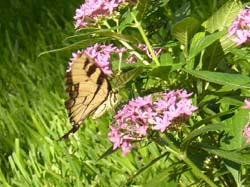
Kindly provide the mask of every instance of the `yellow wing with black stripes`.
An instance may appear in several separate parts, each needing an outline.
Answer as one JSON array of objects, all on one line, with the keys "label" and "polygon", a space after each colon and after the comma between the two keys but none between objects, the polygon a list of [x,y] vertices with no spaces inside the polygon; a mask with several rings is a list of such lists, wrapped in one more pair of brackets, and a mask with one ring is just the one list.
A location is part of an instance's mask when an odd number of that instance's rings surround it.
[{"label": "yellow wing with black stripes", "polygon": [[73,127],[70,131],[59,139],[67,139],[70,134],[76,132],[79,128],[82,123],[87,117],[91,115],[94,119],[99,117],[109,108],[116,102],[116,93],[112,91],[111,86],[106,76],[90,57],[85,54],[82,54],[71,64],[66,74],[66,80],[67,88],[66,90],[69,95],[69,99],[65,103],[70,119],[71,124],[72,122]]}]

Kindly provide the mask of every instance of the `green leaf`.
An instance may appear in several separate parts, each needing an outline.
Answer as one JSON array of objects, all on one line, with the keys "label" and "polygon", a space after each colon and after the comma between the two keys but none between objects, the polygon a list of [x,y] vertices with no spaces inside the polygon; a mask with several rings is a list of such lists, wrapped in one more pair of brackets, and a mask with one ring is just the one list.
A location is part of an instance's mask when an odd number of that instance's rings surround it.
[{"label": "green leaf", "polygon": [[118,75],[117,75],[112,79],[112,83],[113,83],[115,88],[120,88],[124,86],[126,84],[132,80],[133,80],[137,77],[140,76],[143,70],[143,68],[144,67],[141,66],[137,67],[124,73],[122,73]]},{"label": "green leaf", "polygon": [[113,146],[112,146],[102,154],[98,159],[99,160],[100,160],[107,157],[108,156],[112,154],[118,150],[116,148],[114,151]]},{"label": "green leaf", "polygon": [[140,21],[144,18],[145,18],[145,16],[147,13],[148,8],[150,5],[150,0],[139,0],[137,6],[137,11],[138,9],[137,16],[137,20]]},{"label": "green leaf", "polygon": [[132,179],[139,175],[144,171],[149,168],[162,158],[168,159],[166,158],[168,158],[170,153],[169,152],[165,152],[165,153],[159,156],[151,161],[149,161],[151,162],[147,164],[136,172],[136,173],[132,178]]},{"label": "green leaf", "polygon": [[235,186],[241,186],[241,165],[232,161],[228,160],[224,160],[224,162],[227,168],[231,173],[232,174],[237,185]]},{"label": "green leaf", "polygon": [[[91,40],[92,40],[92,38],[103,36],[108,37],[111,39],[115,39],[130,42],[136,42],[137,40],[137,39],[131,36],[128,36],[115,32],[110,31],[114,28],[110,28],[112,29],[103,29],[93,30],[87,31],[89,30],[82,30],[85,32],[78,34],[74,35],[66,38],[65,41],[67,40],[74,39],[81,40],[78,38],[83,38]],[[92,35],[94,36],[90,39],[90,35]]]},{"label": "green leaf", "polygon": [[221,123],[216,123],[218,124],[210,124],[205,126],[198,129],[193,130],[183,141],[181,146],[185,146],[192,140],[198,136],[199,136],[208,132],[212,131],[225,130],[227,128],[228,128],[225,124]]},{"label": "green leaf", "polygon": [[[218,66],[218,65],[225,56],[223,49],[221,47],[220,41],[216,40],[213,44],[209,46],[205,49],[204,53],[202,53],[202,61],[199,63],[203,63],[198,65],[196,66],[198,67],[202,67],[202,69],[210,70],[214,70],[214,68]],[[197,68],[196,68],[197,70],[199,69]]]},{"label": "green leaf", "polygon": [[123,31],[125,28],[130,27],[134,24],[134,20],[132,16],[130,11],[127,11],[122,15],[120,25],[118,27],[120,31]]},{"label": "green leaf", "polygon": [[81,40],[70,45],[60,48],[46,51],[39,54],[38,57],[42,57],[40,56],[51,53],[60,52],[68,50],[77,50],[85,48],[91,45],[99,42],[103,42],[109,40],[109,38],[107,37],[97,37],[99,38],[94,38],[90,40],[90,39]]},{"label": "green leaf", "polygon": [[200,25],[199,21],[197,19],[190,17],[189,17],[180,21],[175,24],[172,30],[172,35],[185,47],[186,51],[188,50],[188,44],[191,38],[195,32],[196,32]]},{"label": "green leaf", "polygon": [[226,150],[232,150],[241,148],[246,145],[246,140],[244,136],[243,138],[243,130],[247,122],[248,118],[248,112],[249,111],[241,109],[243,110],[238,111],[233,117],[228,119],[224,121],[227,127],[228,127],[226,131],[225,130],[226,135],[225,136],[221,141],[221,147]]},{"label": "green leaf", "polygon": [[217,72],[205,71],[201,71],[182,69],[186,72],[198,78],[203,80],[221,85],[224,85],[231,86],[233,90],[234,89],[245,88],[249,89],[250,87],[250,77],[244,75],[236,74],[223,73]]},{"label": "green leaf", "polygon": [[124,41],[131,42],[135,42],[135,43],[139,41],[134,37],[132,36],[128,36],[120,34],[116,32],[113,32],[105,30],[100,30],[102,31],[96,32],[96,34],[100,34],[102,36],[106,36],[111,38],[109,39],[114,39]]},{"label": "green leaf", "polygon": [[160,60],[160,64],[164,66],[171,65],[173,65],[173,58],[170,53],[164,53],[160,55],[160,59],[158,60]]},{"label": "green leaf", "polygon": [[220,43],[224,53],[227,54],[229,52],[230,52],[231,49],[235,49],[237,46],[236,42],[233,41],[232,38],[230,38],[226,35],[224,36],[220,39]]},{"label": "green leaf", "polygon": [[168,168],[160,172],[159,174],[154,176],[149,182],[142,186],[145,187],[149,187],[166,186],[176,187],[178,186],[178,182],[173,180],[171,181],[169,177],[171,169],[173,168],[169,167]]},{"label": "green leaf", "polygon": [[231,50],[230,48],[230,52],[236,56],[241,59],[250,59],[250,51],[240,49],[236,48],[232,48]]},{"label": "green leaf", "polygon": [[242,5],[240,1],[230,0],[227,2],[219,9],[214,13],[212,15],[207,21],[207,26],[206,30],[211,33],[215,32],[216,30],[220,31],[230,26],[230,25],[237,15],[242,7]]},{"label": "green leaf", "polygon": [[168,80],[168,74],[169,74],[171,70],[171,66],[159,66],[153,69],[152,70],[149,74],[149,76],[159,77],[160,78],[164,80]]},{"label": "green leaf", "polygon": [[194,41],[191,43],[188,59],[187,61],[190,61],[197,55],[202,51],[213,43],[217,40],[218,40],[227,33],[227,30],[223,30],[223,31],[218,32],[205,36],[202,38],[196,41]]},{"label": "green leaf", "polygon": [[77,32],[73,35],[69,36],[64,39],[64,42],[69,40],[76,39],[74,38],[78,39],[78,37],[82,37],[87,36],[85,37],[89,36],[88,37],[95,32],[99,31],[101,29],[94,27],[88,27],[86,28],[82,28]]},{"label": "green leaf", "polygon": [[[231,118],[224,121],[228,128],[225,131],[225,135],[221,141],[221,148],[225,150],[232,150],[239,149],[243,148],[246,144],[246,139],[243,135],[243,130],[247,122],[248,118],[248,111],[246,110],[241,110],[236,114]],[[232,174],[236,183],[240,183],[241,174],[239,170],[240,166],[232,162],[228,161],[229,162],[225,162],[225,164],[228,169]],[[239,164],[241,164],[240,162],[236,160],[231,160]],[[248,159],[250,159],[250,155],[248,155]]]},{"label": "green leaf", "polygon": [[202,144],[198,144],[200,148],[201,148],[206,151],[213,154],[217,155],[222,158],[235,162],[239,164],[248,165],[250,165],[250,155],[248,154],[243,154],[240,152],[235,151],[231,151],[220,149],[219,148],[208,145]]},{"label": "green leaf", "polygon": [[242,106],[242,100],[241,102],[238,98],[230,97],[223,97],[223,98],[218,100],[216,103],[219,103],[217,104],[221,103],[229,105],[240,106]]}]

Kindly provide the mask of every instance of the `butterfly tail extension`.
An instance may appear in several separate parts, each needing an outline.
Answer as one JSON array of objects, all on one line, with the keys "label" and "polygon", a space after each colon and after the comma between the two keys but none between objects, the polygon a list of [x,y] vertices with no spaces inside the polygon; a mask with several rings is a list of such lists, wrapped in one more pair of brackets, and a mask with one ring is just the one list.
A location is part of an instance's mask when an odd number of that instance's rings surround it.
[{"label": "butterfly tail extension", "polygon": [[71,130],[68,131],[68,132],[58,139],[58,141],[64,140],[68,139],[71,134],[73,134],[79,129],[80,125],[76,124],[74,124]]}]

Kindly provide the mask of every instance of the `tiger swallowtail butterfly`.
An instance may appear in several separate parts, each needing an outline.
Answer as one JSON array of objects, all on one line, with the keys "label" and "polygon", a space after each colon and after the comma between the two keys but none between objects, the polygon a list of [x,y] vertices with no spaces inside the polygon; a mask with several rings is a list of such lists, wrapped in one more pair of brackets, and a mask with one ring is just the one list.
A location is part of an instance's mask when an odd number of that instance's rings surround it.
[{"label": "tiger swallowtail butterfly", "polygon": [[66,74],[66,83],[67,87],[66,90],[69,96],[69,98],[65,103],[70,119],[71,124],[73,125],[72,129],[62,136],[59,140],[64,139],[68,139],[69,135],[74,133],[78,130],[82,123],[88,116],[92,115],[92,118],[95,119],[99,117],[104,114],[106,110],[112,107],[117,101],[117,93],[111,90],[111,86],[107,77],[102,71],[95,63],[93,59],[83,53],[75,59],[73,63],[69,67],[69,68]]}]

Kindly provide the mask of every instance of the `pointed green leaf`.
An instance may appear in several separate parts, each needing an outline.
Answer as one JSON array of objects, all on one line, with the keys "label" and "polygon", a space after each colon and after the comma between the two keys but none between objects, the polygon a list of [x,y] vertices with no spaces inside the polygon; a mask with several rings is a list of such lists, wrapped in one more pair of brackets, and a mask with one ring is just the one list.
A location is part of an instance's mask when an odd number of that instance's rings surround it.
[{"label": "pointed green leaf", "polygon": [[170,72],[172,67],[170,66],[159,66],[153,69],[152,70],[149,74],[150,76],[159,77],[164,80],[167,80],[168,79],[168,75]]},{"label": "pointed green leaf", "polygon": [[114,146],[111,147],[102,154],[98,159],[99,160],[100,160],[108,156],[117,151],[117,149],[114,150],[113,147]]},{"label": "pointed green leaf", "polygon": [[219,124],[210,124],[205,126],[198,129],[193,130],[183,141],[182,144],[182,146],[186,146],[189,142],[198,136],[199,136],[208,132],[212,131],[225,130],[227,128],[228,128],[225,124],[221,123],[217,123]]},{"label": "pointed green leaf", "polygon": [[81,40],[70,45],[60,48],[46,51],[39,54],[38,57],[39,57],[46,54],[58,52],[69,50],[77,50],[85,48],[93,44],[100,42],[106,41],[110,38],[104,37],[100,37],[98,38],[94,38],[90,40],[90,39]]},{"label": "pointed green leaf", "polygon": [[240,185],[241,183],[241,168],[240,170],[241,165],[232,161],[228,160],[224,160],[225,165],[227,168],[231,173],[232,174],[237,185],[238,186],[242,186]]},{"label": "pointed green leaf", "polygon": [[242,4],[238,1],[232,0],[230,0],[227,2],[219,9],[214,13],[212,15],[207,21],[207,31],[211,33],[215,32],[216,30],[220,31],[232,24],[232,22],[235,18],[239,12],[242,8]]},{"label": "pointed green leaf", "polygon": [[190,40],[193,35],[197,30],[200,25],[199,21],[194,18],[190,17],[189,17],[180,21],[175,24],[172,30],[172,35],[184,46],[187,51],[188,44]]},{"label": "pointed green leaf", "polygon": [[194,41],[191,43],[188,59],[188,61],[190,61],[197,55],[202,51],[213,43],[217,40],[218,40],[222,37],[227,33],[227,30],[223,30],[223,31],[218,32],[205,36],[202,38],[196,41]]},{"label": "pointed green leaf", "polygon": [[231,50],[230,48],[230,52],[236,56],[241,59],[250,59],[250,51],[246,50],[244,50],[236,48],[232,48]]},{"label": "pointed green leaf", "polygon": [[228,119],[224,121],[227,127],[228,127],[226,131],[225,130],[226,135],[225,136],[221,141],[221,147],[226,150],[232,150],[241,148],[246,145],[246,139],[247,138],[243,137],[243,130],[247,122],[248,118],[248,112],[249,111],[241,109],[243,110],[238,111],[233,117]]},{"label": "pointed green leaf", "polygon": [[202,144],[199,144],[200,147],[204,150],[208,152],[219,156],[220,157],[234,162],[245,165],[250,165],[250,155],[248,154],[242,154],[241,152],[231,151],[225,150],[210,146]]},{"label": "pointed green leaf", "polygon": [[170,167],[168,167],[168,168],[162,171],[157,175],[154,176],[149,182],[142,186],[145,187],[154,187],[162,185],[165,186],[177,187],[178,186],[178,182],[173,180],[170,180],[170,172],[172,168]]},{"label": "pointed green leaf", "polygon": [[233,88],[231,89],[245,88],[249,89],[250,87],[250,77],[244,75],[236,74],[223,73],[219,72],[203,71],[201,71],[182,69],[186,72],[198,78],[203,80],[221,85],[225,85],[230,86]]},{"label": "pointed green leaf", "polygon": [[164,158],[167,159],[168,158],[170,153],[169,152],[165,152],[165,153],[154,159],[149,163],[142,168],[136,172],[136,174],[131,178],[134,178],[140,174],[144,171],[149,168],[162,158],[166,157]]},{"label": "pointed green leaf", "polygon": [[147,10],[150,5],[150,0],[140,0],[139,2],[138,0],[137,9],[138,11],[137,16],[137,20],[140,21],[144,18],[147,13]]},{"label": "pointed green leaf", "polygon": [[65,41],[67,40],[74,39],[80,40],[85,39],[91,39],[89,38],[92,34],[93,35],[93,39],[97,37],[97,38],[102,36],[109,37],[111,39],[115,39],[130,42],[135,42],[137,41],[136,38],[135,38],[131,36],[127,36],[116,32],[112,32],[111,29],[97,29],[99,30],[95,30],[85,31],[84,29],[84,32],[79,34],[74,35],[66,38]]},{"label": "pointed green leaf", "polygon": [[144,67],[140,66],[138,67],[137,67],[124,73],[122,73],[118,75],[112,79],[112,83],[114,84],[115,88],[120,88],[122,87],[129,82],[139,76],[140,76],[143,70],[143,68]]}]

